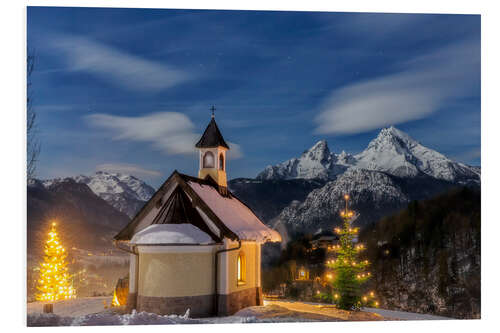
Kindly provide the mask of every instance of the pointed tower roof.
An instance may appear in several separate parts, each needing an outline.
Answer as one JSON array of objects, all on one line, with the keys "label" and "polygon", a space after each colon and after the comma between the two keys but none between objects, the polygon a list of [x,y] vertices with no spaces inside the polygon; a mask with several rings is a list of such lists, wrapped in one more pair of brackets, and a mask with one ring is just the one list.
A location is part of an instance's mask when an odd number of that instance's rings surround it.
[{"label": "pointed tower roof", "polygon": [[225,141],[216,123],[213,114],[212,118],[209,124],[205,130],[202,136],[195,146],[197,148],[214,148],[220,146],[224,147],[229,149],[229,147]]}]

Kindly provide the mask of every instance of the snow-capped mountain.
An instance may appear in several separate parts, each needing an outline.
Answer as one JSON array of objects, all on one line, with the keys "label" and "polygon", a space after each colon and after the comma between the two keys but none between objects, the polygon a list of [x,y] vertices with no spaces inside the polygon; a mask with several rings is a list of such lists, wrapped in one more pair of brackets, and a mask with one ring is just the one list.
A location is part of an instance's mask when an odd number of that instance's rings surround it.
[{"label": "snow-capped mountain", "polygon": [[369,143],[368,147],[362,152],[355,156],[356,161],[355,166],[359,168],[382,171],[401,177],[414,177],[421,173],[425,174],[434,178],[460,183],[470,181],[480,181],[480,173],[477,169],[458,162],[453,161],[437,151],[433,150],[422,145],[407,134],[393,127],[382,129],[377,137]]},{"label": "snow-capped mountain", "polygon": [[303,202],[293,202],[281,212],[277,219],[291,231],[310,232],[315,233],[319,228],[327,230],[340,222],[339,212],[344,208],[344,194],[349,193],[350,197],[350,207],[361,214],[356,223],[362,225],[374,221],[388,213],[404,207],[410,200],[399,184],[390,176],[384,173],[376,171],[352,168],[348,170],[336,179],[327,183],[322,187],[311,191]]},{"label": "snow-capped mountain", "polygon": [[342,197],[346,192],[351,196],[350,205],[361,215],[356,223],[363,225],[375,222],[379,219],[404,207],[409,201],[430,198],[457,185],[471,185],[476,186],[480,184],[480,167],[472,167],[452,160],[440,153],[424,146],[405,133],[393,127],[389,127],[381,130],[375,139],[370,142],[365,150],[354,156],[343,151],[338,154],[331,152],[325,140],[319,141],[310,149],[306,151],[298,158],[294,158],[274,166],[269,166],[256,177],[263,181],[280,181],[296,179],[321,180],[325,184],[311,191],[306,198],[292,198],[277,217],[267,223],[284,226],[291,232],[316,232],[319,228],[327,229],[340,222],[338,213],[343,203]]},{"label": "snow-capped mountain", "polygon": [[266,180],[275,179],[273,180],[296,179],[332,179],[337,175],[345,171],[350,162],[354,161],[351,155],[344,152],[339,155],[330,152],[328,145],[325,139],[317,142],[314,146],[307,150],[298,158],[293,158],[277,165],[266,167],[257,177],[257,179]]},{"label": "snow-capped mountain", "polygon": [[452,160],[438,152],[422,145],[407,134],[391,126],[392,127],[382,129],[376,138],[372,140],[364,151],[354,156],[343,151],[339,154],[331,153],[325,140],[321,140],[310,149],[305,152],[298,158],[294,158],[274,166],[269,166],[256,177],[260,179],[294,179],[298,178],[311,179],[333,179],[347,170],[352,168],[372,170],[385,172],[400,177],[414,177],[424,174],[434,178],[462,184],[473,183],[480,184],[480,168],[466,165]]},{"label": "snow-capped mountain", "polygon": [[[78,183],[86,184],[94,193],[106,201],[120,211],[132,218],[137,212],[154,193],[155,189],[143,181],[133,176],[119,173],[110,173],[102,171],[98,171],[92,176],[81,175],[74,177],[70,177]],[[56,178],[43,181],[44,186],[48,187],[55,183],[59,183],[65,179],[60,178]]]}]

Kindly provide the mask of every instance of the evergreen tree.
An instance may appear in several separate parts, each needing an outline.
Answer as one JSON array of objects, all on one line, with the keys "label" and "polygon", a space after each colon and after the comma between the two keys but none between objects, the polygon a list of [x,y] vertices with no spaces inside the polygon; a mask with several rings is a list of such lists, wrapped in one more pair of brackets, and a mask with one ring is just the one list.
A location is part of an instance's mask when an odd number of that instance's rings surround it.
[{"label": "evergreen tree", "polygon": [[354,212],[348,209],[348,204],[349,196],[345,195],[346,206],[345,210],[340,213],[343,221],[342,228],[335,228],[335,232],[340,236],[339,244],[332,249],[336,252],[336,259],[327,261],[327,266],[333,270],[332,286],[333,292],[333,301],[339,308],[347,310],[359,309],[362,306],[378,306],[373,291],[363,296],[362,291],[363,284],[371,277],[371,272],[365,272],[370,263],[366,260],[360,261],[359,256],[360,252],[366,248],[361,244],[356,244],[357,234],[360,228],[354,228],[350,225],[354,219]]},{"label": "evergreen tree", "polygon": [[67,265],[65,261],[67,254],[65,249],[61,244],[55,227],[57,223],[53,222],[47,239],[44,251],[44,262],[40,264],[40,276],[37,288],[40,292],[36,297],[39,301],[55,301],[65,299],[74,298],[76,295],[69,277]]}]

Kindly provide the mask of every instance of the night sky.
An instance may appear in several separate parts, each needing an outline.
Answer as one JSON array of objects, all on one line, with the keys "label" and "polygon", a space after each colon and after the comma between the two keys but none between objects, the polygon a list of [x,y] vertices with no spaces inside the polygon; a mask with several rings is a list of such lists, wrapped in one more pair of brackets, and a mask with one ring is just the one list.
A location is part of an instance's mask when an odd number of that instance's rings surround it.
[{"label": "night sky", "polygon": [[163,9],[58,8],[28,7],[28,47],[37,56],[32,80],[34,103],[42,149],[36,177],[41,179],[91,173],[102,170],[130,173],[157,187],[175,169],[195,176],[198,165],[194,145],[210,120],[210,107],[215,104],[217,124],[232,148],[228,154],[228,178],[253,177],[266,166],[297,156],[320,139],[326,139],[332,151],[338,153],[344,150],[353,154],[362,151],[384,126],[394,125],[425,145],[461,162],[480,166],[480,15],[364,14],[350,13],[167,10]]}]

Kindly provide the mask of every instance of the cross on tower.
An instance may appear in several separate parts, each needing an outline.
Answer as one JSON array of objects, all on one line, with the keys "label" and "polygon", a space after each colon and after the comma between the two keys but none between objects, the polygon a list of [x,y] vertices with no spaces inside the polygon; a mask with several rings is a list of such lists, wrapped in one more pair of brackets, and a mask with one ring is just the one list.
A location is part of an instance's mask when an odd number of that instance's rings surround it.
[{"label": "cross on tower", "polygon": [[214,112],[216,109],[213,105],[210,109],[212,111],[212,115],[211,115],[213,119],[214,117]]}]

